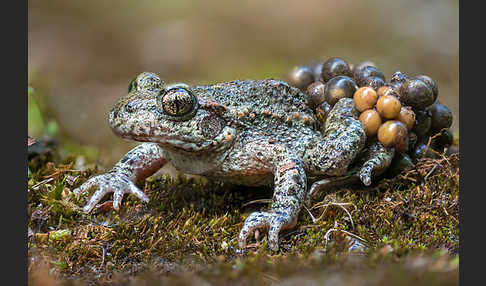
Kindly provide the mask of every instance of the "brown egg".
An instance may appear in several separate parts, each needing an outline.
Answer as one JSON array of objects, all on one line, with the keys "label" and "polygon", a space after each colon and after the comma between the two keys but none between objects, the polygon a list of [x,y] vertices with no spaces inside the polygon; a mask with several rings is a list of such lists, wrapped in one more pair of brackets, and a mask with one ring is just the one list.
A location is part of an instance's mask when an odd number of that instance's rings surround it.
[{"label": "brown egg", "polygon": [[383,118],[388,119],[392,119],[396,118],[399,114],[401,109],[401,105],[400,101],[397,97],[390,95],[384,95],[378,99],[376,106],[376,108],[378,112]]},{"label": "brown egg", "polygon": [[358,89],[357,89],[353,96],[354,102],[356,109],[360,112],[370,109],[374,107],[376,103],[378,98],[377,94],[373,88],[369,87],[362,87]]},{"label": "brown egg", "polygon": [[292,86],[296,87],[302,90],[306,90],[307,86],[314,82],[314,75],[312,71],[309,67],[305,66],[297,66],[293,68],[292,68],[287,77],[288,79],[288,83]]},{"label": "brown egg", "polygon": [[386,147],[394,147],[397,152],[406,152],[408,149],[408,142],[409,138],[407,128],[403,123],[397,120],[389,120],[384,123],[379,127],[377,136],[379,141]]},{"label": "brown egg", "polygon": [[311,109],[315,109],[318,105],[325,101],[324,91],[325,85],[325,84],[319,81],[316,81],[308,86],[307,88],[308,104]]},{"label": "brown egg", "polygon": [[386,84],[377,89],[377,93],[378,97],[380,97],[384,95],[392,95],[398,98],[399,98],[398,90],[392,85],[390,84]]},{"label": "brown egg", "polygon": [[356,84],[350,77],[346,76],[338,76],[329,80],[325,85],[324,93],[327,102],[332,106],[341,98],[352,98],[357,88]]},{"label": "brown egg", "polygon": [[412,130],[413,127],[415,123],[415,114],[410,106],[402,106],[399,114],[396,119],[404,123],[409,131]]},{"label": "brown egg", "polygon": [[366,133],[368,137],[371,137],[377,134],[379,128],[382,122],[381,118],[377,111],[373,109],[368,109],[360,114],[359,119],[361,121],[365,128]]},{"label": "brown egg", "polygon": [[377,93],[378,97],[384,96],[385,95],[389,92],[391,91],[391,87],[386,85],[385,85],[381,87],[377,90]]}]

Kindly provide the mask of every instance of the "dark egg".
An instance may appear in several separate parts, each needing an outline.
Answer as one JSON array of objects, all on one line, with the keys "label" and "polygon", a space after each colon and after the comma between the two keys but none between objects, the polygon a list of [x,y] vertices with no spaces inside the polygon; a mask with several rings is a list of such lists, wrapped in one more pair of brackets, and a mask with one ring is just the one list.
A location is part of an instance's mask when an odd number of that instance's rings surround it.
[{"label": "dark egg", "polygon": [[366,78],[364,82],[365,82],[364,86],[368,86],[373,88],[373,89],[377,90],[381,87],[385,85],[385,81],[381,78],[376,76],[373,76]]},{"label": "dark egg", "polygon": [[414,127],[412,129],[417,135],[419,137],[424,137],[429,131],[431,127],[432,119],[431,115],[429,110],[414,110],[415,114],[416,120]]},{"label": "dark egg", "polygon": [[351,71],[354,75],[354,71],[358,70],[363,67],[368,66],[370,66],[377,67],[375,63],[371,61],[367,60],[354,65],[350,65]]},{"label": "dark egg", "polygon": [[352,98],[357,88],[356,84],[350,77],[346,76],[338,76],[331,79],[326,83],[324,92],[325,96],[327,102],[332,106],[341,98]]},{"label": "dark egg", "polygon": [[389,168],[386,172],[387,176],[393,177],[405,171],[409,170],[414,167],[413,161],[412,160],[408,154],[404,153],[398,153],[393,159],[391,164]]},{"label": "dark egg", "polygon": [[308,86],[307,88],[308,104],[311,109],[315,109],[318,105],[325,101],[324,91],[325,87],[325,84],[319,81],[316,81]]},{"label": "dark egg", "polygon": [[330,111],[331,111],[331,106],[325,101],[324,101],[315,108],[315,113],[320,122],[324,124]]},{"label": "dark egg", "polygon": [[390,83],[400,83],[400,84],[405,82],[405,81],[409,79],[405,74],[400,71],[396,71],[396,72],[392,74],[390,81]]},{"label": "dark egg", "polygon": [[342,59],[337,57],[332,57],[334,58],[330,58],[323,63],[322,68],[321,75],[322,79],[326,82],[335,77],[338,76],[342,75],[347,76],[351,76],[351,72],[350,68],[348,64],[345,60]]},{"label": "dark egg", "polygon": [[448,147],[446,153],[447,156],[450,156],[454,154],[459,154],[459,146],[455,145],[452,145]]},{"label": "dark egg", "polygon": [[454,141],[454,137],[452,131],[449,129],[443,131],[435,138],[435,142],[439,148],[446,148],[452,145]]},{"label": "dark egg", "polygon": [[427,83],[419,79],[409,79],[404,82],[401,86],[399,91],[400,95],[400,99],[404,104],[412,107],[416,109],[422,110],[433,104],[435,100],[432,89]]},{"label": "dark egg", "polygon": [[438,86],[436,82],[430,77],[426,75],[417,75],[419,76],[415,76],[414,79],[418,79],[423,81],[428,84],[431,88],[433,93],[434,102],[437,100],[438,96]]},{"label": "dark egg", "polygon": [[385,77],[383,73],[377,68],[373,66],[364,66],[357,69],[355,67],[354,74],[354,78],[356,82],[359,87],[364,86],[367,84],[366,79],[370,77],[374,77],[375,76],[380,78],[384,81],[385,81]]},{"label": "dark egg", "polygon": [[312,70],[314,77],[314,81],[319,81],[324,82],[324,81],[321,76],[322,67],[324,62],[324,60],[315,60],[306,65]]},{"label": "dark egg", "polygon": [[452,113],[448,107],[440,103],[436,103],[434,104],[428,108],[430,110],[431,116],[431,131],[432,133],[436,133],[440,131],[445,128],[449,128],[452,124],[453,120],[453,116]]},{"label": "dark egg", "polygon": [[415,149],[412,154],[412,158],[413,160],[417,160],[423,157],[431,158],[435,158],[439,157],[437,155],[430,146],[427,146],[427,142],[420,142],[422,143],[418,143]]},{"label": "dark egg", "polygon": [[288,82],[289,84],[302,90],[305,90],[310,84],[314,82],[314,76],[312,71],[309,67],[305,66],[297,66],[293,68],[292,68],[288,75]]},{"label": "dark egg", "polygon": [[408,152],[411,153],[412,153],[416,146],[418,141],[418,136],[412,131],[410,131],[409,134],[409,148]]}]

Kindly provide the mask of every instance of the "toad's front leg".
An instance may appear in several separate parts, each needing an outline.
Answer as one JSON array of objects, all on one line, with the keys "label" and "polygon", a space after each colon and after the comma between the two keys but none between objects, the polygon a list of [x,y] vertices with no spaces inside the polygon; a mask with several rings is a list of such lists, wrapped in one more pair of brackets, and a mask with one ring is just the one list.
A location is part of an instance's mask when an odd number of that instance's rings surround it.
[{"label": "toad's front leg", "polygon": [[[267,211],[254,212],[247,218],[241,231],[238,240],[240,248],[245,247],[247,239],[255,230],[260,228],[268,230],[268,236],[269,246],[272,250],[277,251],[279,247],[278,238],[279,232],[284,229],[293,228],[296,224],[299,212],[305,199],[307,190],[306,175],[301,160],[297,158],[293,151],[286,147],[281,145],[274,145],[270,144],[264,147],[267,152],[259,152],[261,158],[258,159],[273,163],[274,183],[275,187],[272,202],[271,209]],[[262,144],[257,147],[262,149]]]},{"label": "toad's front leg", "polygon": [[118,210],[124,194],[128,193],[132,194],[144,201],[148,203],[149,199],[146,194],[135,185],[136,182],[146,178],[153,174],[167,163],[165,152],[157,143],[143,143],[130,150],[109,172],[91,178],[73,191],[77,195],[95,188],[99,188],[92,196],[89,201],[85,206],[83,210],[87,212],[91,211],[98,202],[109,192],[113,192],[113,205],[114,209]]}]

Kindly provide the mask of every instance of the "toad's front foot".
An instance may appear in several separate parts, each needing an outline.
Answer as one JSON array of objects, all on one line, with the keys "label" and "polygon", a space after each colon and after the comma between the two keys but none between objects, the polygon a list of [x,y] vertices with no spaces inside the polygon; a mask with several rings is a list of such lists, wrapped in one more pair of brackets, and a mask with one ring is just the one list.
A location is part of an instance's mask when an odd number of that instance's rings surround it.
[{"label": "toad's front foot", "polygon": [[248,237],[252,234],[258,229],[263,229],[268,230],[268,235],[269,247],[274,251],[278,251],[279,247],[278,235],[281,230],[294,227],[297,221],[297,217],[293,217],[286,212],[274,211],[267,212],[255,212],[251,213],[249,217],[245,221],[244,225],[239,235],[238,242],[240,248],[245,248]]},{"label": "toad's front foot", "polygon": [[141,190],[131,181],[127,175],[119,172],[111,171],[111,172],[99,175],[91,178],[73,191],[75,195],[89,191],[95,188],[99,188],[92,196],[83,209],[84,212],[90,212],[101,199],[109,192],[113,192],[113,206],[115,210],[118,210],[124,194],[127,193],[132,194],[147,203],[149,199],[145,193]]}]

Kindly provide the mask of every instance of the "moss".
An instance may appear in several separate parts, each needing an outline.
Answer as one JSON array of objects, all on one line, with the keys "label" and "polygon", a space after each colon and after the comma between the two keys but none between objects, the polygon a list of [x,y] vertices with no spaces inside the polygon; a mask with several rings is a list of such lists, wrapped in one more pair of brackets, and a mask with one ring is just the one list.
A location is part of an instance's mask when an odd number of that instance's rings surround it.
[{"label": "moss", "polygon": [[[72,169],[75,158],[69,156],[33,170],[28,183],[28,226],[35,233],[28,240],[30,276],[46,260],[48,268],[62,279],[105,282],[122,281],[168,281],[194,285],[204,280],[214,284],[266,284],[302,277],[316,281],[337,273],[346,281],[361,273],[364,277],[379,269],[398,273],[394,279],[383,273],[377,280],[393,279],[408,281],[420,271],[433,286],[444,280],[432,270],[439,265],[447,278],[458,278],[459,215],[458,200],[459,194],[458,155],[436,159],[422,159],[417,163],[416,168],[393,178],[384,178],[369,188],[344,188],[308,203],[302,211],[295,229],[281,232],[280,252],[274,254],[268,250],[265,234],[250,241],[248,249],[238,250],[236,239],[246,217],[252,211],[268,207],[267,199],[271,198],[272,189],[233,186],[197,177],[190,178],[162,176],[145,180],[138,185],[151,197],[150,203],[144,204],[130,196],[124,198],[120,212],[114,212],[108,202],[89,215],[81,211],[89,195],[74,196],[71,191],[98,171],[95,167],[81,171]],[[426,259],[429,269],[410,268],[415,259]],[[111,201],[111,195],[107,195],[103,201]],[[361,264],[355,264],[357,258]]]}]

